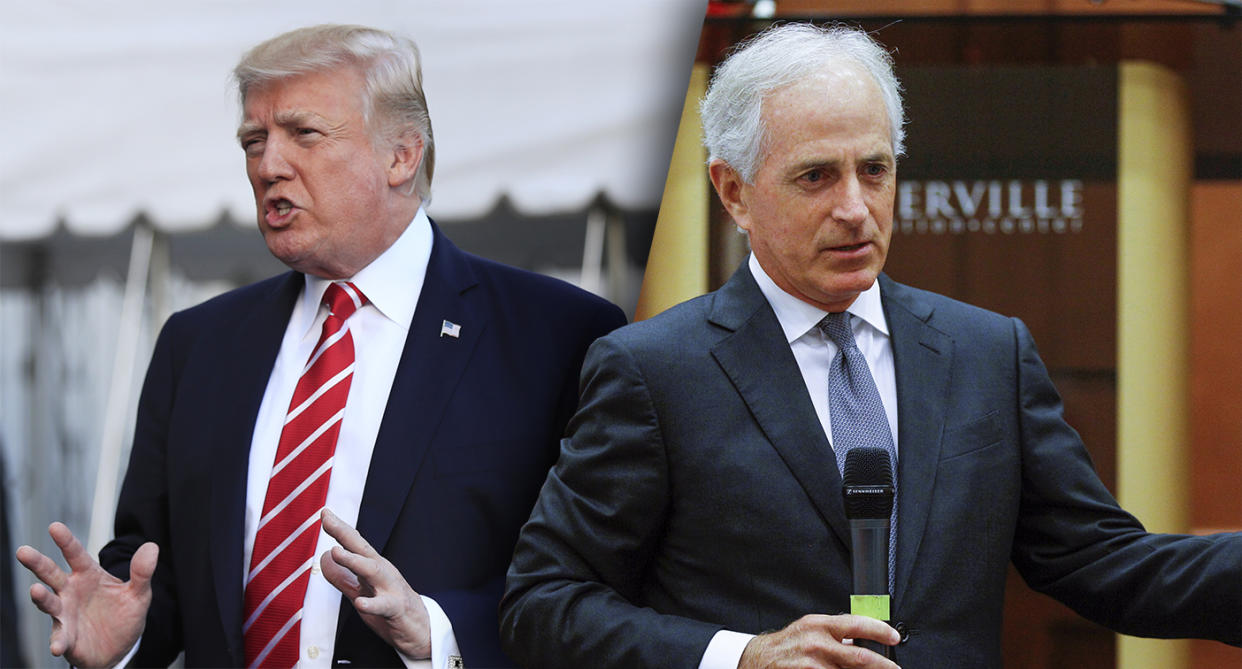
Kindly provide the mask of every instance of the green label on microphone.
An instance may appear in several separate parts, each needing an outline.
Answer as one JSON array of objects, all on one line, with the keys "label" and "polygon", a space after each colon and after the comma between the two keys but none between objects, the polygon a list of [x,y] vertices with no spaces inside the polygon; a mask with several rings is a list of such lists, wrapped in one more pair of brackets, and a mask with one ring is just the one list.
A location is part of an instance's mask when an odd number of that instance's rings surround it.
[{"label": "green label on microphone", "polygon": [[850,595],[851,614],[869,617],[885,621],[890,620],[890,595]]}]

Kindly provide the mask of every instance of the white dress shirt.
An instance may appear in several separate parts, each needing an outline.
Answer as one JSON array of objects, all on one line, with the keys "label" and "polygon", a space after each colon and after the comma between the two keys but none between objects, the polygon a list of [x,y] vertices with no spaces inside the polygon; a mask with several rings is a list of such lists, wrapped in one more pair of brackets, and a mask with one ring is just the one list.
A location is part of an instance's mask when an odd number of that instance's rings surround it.
[{"label": "white dress shirt", "polygon": [[[350,279],[369,301],[347,320],[355,348],[355,367],[332,465],[326,506],[345,522],[355,528],[374,446],[429,262],[433,238],[429,220],[421,208],[408,227],[384,253]],[[274,459],[286,415],[295,387],[318,339],[328,311],[320,303],[330,281],[307,275],[305,285],[294,307],[259,410],[250,450],[245,516],[244,559],[248,568]],[[341,595],[322,575],[318,557],[338,543],[320,529],[300,624],[299,667],[331,667]],[[460,655],[449,620],[433,599],[422,597],[431,617],[432,659],[416,662],[404,657],[407,666],[445,668],[450,655]]]},{"label": "white dress shirt", "polygon": [[[752,252],[748,260],[748,266],[757,284],[774,311],[797,363],[826,437],[831,444],[831,418],[829,410],[828,381],[830,365],[839,348],[816,325],[829,313],[789,294],[777,286],[760,265]],[[851,324],[856,343],[865,358],[880,395],[891,430],[895,447],[898,443],[895,369],[888,327],[883,311],[878,280],[846,309],[852,315]],[[722,629],[713,637],[699,665],[700,669],[736,669],[746,645],[754,636]]]}]

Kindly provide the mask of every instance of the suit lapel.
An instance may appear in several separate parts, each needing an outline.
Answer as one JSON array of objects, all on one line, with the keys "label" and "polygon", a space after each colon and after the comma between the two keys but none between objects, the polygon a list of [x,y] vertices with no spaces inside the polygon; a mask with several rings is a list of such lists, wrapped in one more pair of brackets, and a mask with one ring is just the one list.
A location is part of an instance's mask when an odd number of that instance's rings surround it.
[{"label": "suit lapel", "polygon": [[800,372],[777,319],[744,262],[727,284],[715,294],[709,321],[734,332],[712,348],[712,354],[733,383],[761,429],[806,493],[819,515],[845,546],[849,546],[849,528],[845,519],[841,491],[841,480],[833,453],[808,395]]},{"label": "suit lapel", "polygon": [[[470,290],[478,284],[466,256],[448,241],[433,224],[433,247],[421,293],[415,310],[374,449],[358,517],[357,530],[381,553],[389,538],[450,398],[488,322],[489,312],[476,297],[479,292]],[[461,326],[458,337],[440,336],[445,319]]]},{"label": "suit lapel", "polygon": [[236,323],[229,324],[212,335],[224,339],[219,348],[231,358],[226,365],[227,381],[213,388],[215,395],[202,398],[202,406],[208,410],[215,429],[214,459],[209,520],[213,579],[222,623],[231,657],[240,665],[243,661],[241,628],[245,511],[248,457],[258,411],[296,299],[303,285],[303,275],[291,272],[279,278],[246,313],[240,314]]},{"label": "suit lapel", "polygon": [[949,336],[927,324],[933,312],[931,306],[916,293],[882,275],[880,279],[885,314],[889,324],[898,392],[899,443],[898,452],[898,483],[899,487],[897,571],[894,586],[895,597],[900,601],[914,568],[914,559],[927,528],[929,512],[937,475],[946,410],[945,396],[951,372],[953,341]]}]

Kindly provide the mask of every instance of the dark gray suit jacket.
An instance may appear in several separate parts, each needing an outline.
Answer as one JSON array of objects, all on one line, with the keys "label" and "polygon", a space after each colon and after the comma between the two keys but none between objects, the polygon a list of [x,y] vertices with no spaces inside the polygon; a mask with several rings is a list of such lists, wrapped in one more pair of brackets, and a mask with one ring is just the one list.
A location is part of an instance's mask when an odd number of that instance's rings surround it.
[{"label": "dark gray suit jacket", "polygon": [[[538,503],[519,540],[502,607],[502,640],[512,657],[529,667],[696,667],[712,635],[721,628],[754,633],[779,629],[804,614],[849,611],[850,543],[835,460],[778,321],[744,265],[722,289],[602,338],[590,349],[583,369],[581,403]],[[1242,534],[1204,538],[1148,534],[1102,486],[1077,434],[1062,419],[1061,403],[1023,323],[880,277],[883,302],[891,333],[898,391],[900,496],[894,616],[909,632],[896,657],[903,667],[999,667],[1001,619],[1007,565],[1011,559],[1032,587],[1121,632],[1152,636],[1201,636],[1242,644]]]}]

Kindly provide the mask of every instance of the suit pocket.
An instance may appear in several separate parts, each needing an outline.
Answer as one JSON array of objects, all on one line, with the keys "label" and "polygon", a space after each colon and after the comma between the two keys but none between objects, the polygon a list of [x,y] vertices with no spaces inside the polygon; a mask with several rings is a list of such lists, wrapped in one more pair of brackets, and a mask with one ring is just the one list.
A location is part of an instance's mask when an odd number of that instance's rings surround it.
[{"label": "suit pocket", "polygon": [[962,425],[949,427],[945,430],[941,458],[942,462],[974,453],[995,445],[1004,440],[997,411],[993,411]]}]

